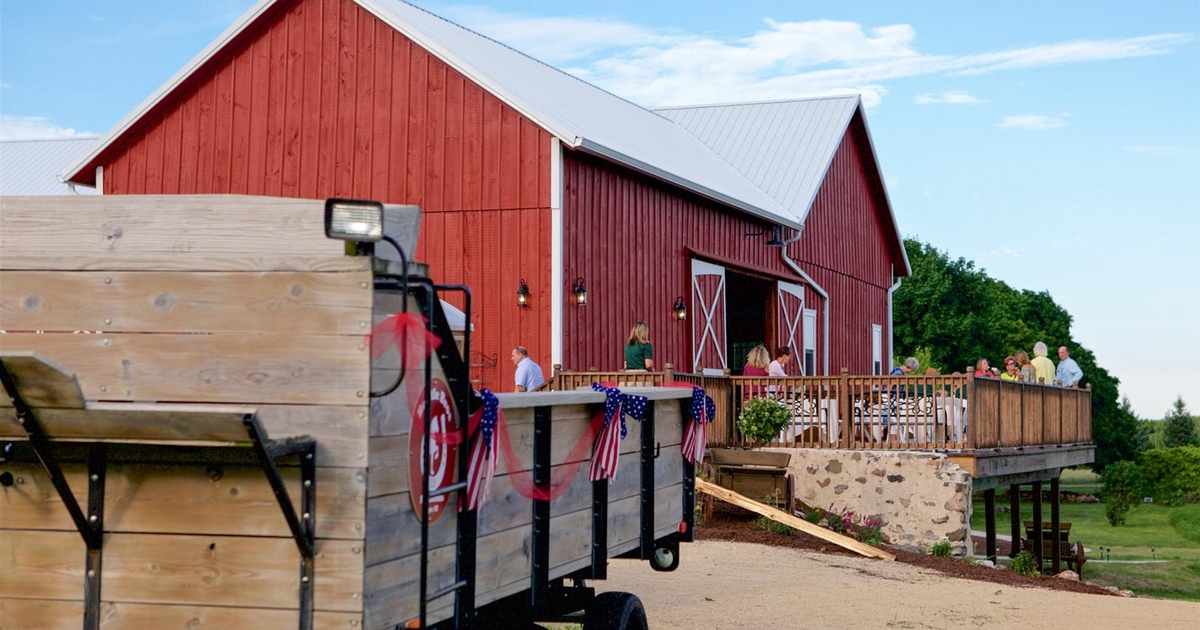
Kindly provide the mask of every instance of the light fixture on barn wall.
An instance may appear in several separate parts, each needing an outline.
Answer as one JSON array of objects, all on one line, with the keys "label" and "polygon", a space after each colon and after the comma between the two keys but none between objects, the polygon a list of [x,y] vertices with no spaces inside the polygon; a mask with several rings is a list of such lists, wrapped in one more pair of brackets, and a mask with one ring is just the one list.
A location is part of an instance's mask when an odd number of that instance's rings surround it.
[{"label": "light fixture on barn wall", "polygon": [[519,307],[529,307],[529,295],[530,293],[529,288],[524,279],[520,279],[520,283],[517,292],[517,303]]},{"label": "light fixture on barn wall", "polygon": [[578,277],[575,281],[573,285],[572,291],[575,297],[575,302],[577,306],[582,306],[587,304],[587,291],[582,277]]},{"label": "light fixture on barn wall", "polygon": [[675,315],[678,320],[685,320],[687,315],[687,309],[682,296],[680,296],[675,299],[674,306]]},{"label": "light fixture on barn wall", "polygon": [[[771,237],[767,242],[766,245],[770,247],[784,247],[786,244],[781,238],[782,229],[778,226],[774,226],[770,227]],[[768,230],[764,229],[756,232],[747,231],[745,235],[747,237],[760,236],[766,234]]]}]

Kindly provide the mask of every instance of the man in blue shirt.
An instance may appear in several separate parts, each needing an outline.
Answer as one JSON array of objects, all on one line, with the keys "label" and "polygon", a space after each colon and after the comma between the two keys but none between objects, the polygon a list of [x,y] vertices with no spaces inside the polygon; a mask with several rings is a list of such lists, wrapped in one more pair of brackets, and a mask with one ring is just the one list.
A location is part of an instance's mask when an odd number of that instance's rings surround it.
[{"label": "man in blue shirt", "polygon": [[510,357],[516,366],[515,383],[517,392],[533,391],[544,382],[543,372],[538,364],[529,358],[526,348],[519,346],[514,346]]},{"label": "man in blue shirt", "polygon": [[1081,370],[1077,363],[1073,359],[1069,358],[1069,352],[1065,346],[1060,346],[1058,350],[1058,354],[1060,361],[1056,369],[1056,380],[1061,387],[1077,387],[1083,375]]}]

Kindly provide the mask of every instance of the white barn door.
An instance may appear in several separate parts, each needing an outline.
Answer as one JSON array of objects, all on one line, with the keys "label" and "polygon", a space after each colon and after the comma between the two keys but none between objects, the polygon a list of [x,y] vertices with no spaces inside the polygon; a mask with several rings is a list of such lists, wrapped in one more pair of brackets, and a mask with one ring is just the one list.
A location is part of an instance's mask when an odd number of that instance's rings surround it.
[{"label": "white barn door", "polygon": [[801,360],[802,336],[803,330],[802,323],[804,307],[804,290],[802,286],[780,281],[777,284],[777,326],[776,337],[779,345],[786,345],[790,347],[792,360],[784,366],[784,370],[790,375],[803,374],[804,368]]},{"label": "white barn door", "polygon": [[726,342],[725,269],[717,265],[692,259],[692,326],[693,372],[699,372],[705,368],[727,369]]}]

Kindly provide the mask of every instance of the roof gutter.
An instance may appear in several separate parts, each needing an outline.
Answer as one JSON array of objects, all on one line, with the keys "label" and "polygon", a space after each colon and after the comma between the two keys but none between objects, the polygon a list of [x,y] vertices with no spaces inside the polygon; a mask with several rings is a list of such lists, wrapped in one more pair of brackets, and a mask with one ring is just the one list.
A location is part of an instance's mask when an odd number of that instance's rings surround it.
[{"label": "roof gutter", "polygon": [[[893,361],[895,356],[894,347],[893,307],[893,295],[896,290],[900,288],[902,279],[893,275],[895,282],[887,291],[888,354],[890,358],[889,363]],[[894,265],[892,265],[892,273],[894,274]]]},{"label": "roof gutter", "polygon": [[822,297],[822,356],[823,374],[829,376],[829,294],[789,257],[787,251],[787,246],[799,240],[802,234],[803,225],[796,232],[795,236],[785,241],[784,246],[780,248],[781,260],[798,275]]}]

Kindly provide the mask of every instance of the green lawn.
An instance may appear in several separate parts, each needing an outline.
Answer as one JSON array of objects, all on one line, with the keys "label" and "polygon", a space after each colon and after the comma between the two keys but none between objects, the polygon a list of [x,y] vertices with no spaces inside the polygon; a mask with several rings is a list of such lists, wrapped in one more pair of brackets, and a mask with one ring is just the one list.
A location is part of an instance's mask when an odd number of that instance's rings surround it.
[{"label": "green lawn", "polygon": [[[1084,579],[1103,585],[1111,585],[1149,596],[1200,601],[1200,505],[1170,507],[1154,504],[1140,504],[1130,511],[1125,525],[1117,527],[1110,526],[1105,518],[1103,504],[1061,504],[1060,520],[1072,523],[1070,538],[1083,542],[1087,551],[1088,562],[1084,566]],[[973,529],[982,531],[985,527],[983,515],[984,506],[981,497],[974,500]],[[997,513],[997,532],[1002,535],[1010,533],[1009,513]],[[1170,562],[1153,564],[1128,564],[1104,561],[1165,559]],[[1032,505],[1026,500],[1022,505],[1022,519],[1031,519]],[[1043,520],[1050,520],[1049,503],[1043,503]],[[998,507],[1007,505],[1007,500],[997,496]],[[1081,475],[1071,480],[1086,481],[1087,477]],[[1068,481],[1064,473],[1064,489]]]}]

